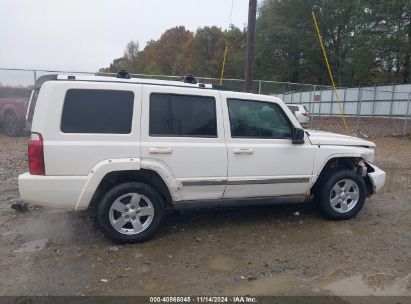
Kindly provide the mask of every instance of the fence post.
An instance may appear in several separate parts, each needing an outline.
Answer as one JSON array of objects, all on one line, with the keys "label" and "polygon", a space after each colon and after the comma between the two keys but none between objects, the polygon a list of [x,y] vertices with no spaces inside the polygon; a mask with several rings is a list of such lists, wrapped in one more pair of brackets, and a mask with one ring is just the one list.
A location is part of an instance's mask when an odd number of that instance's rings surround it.
[{"label": "fence post", "polygon": [[360,116],[361,112],[362,102],[363,93],[362,88],[359,88],[357,106],[357,136],[360,132]]},{"label": "fence post", "polygon": [[403,132],[404,134],[402,135],[406,135],[407,133],[407,124],[410,114],[411,95],[411,91],[409,94],[408,92],[408,100],[406,113],[404,121],[404,128]]},{"label": "fence post", "polygon": [[310,124],[310,128],[312,128],[312,121],[313,117],[312,104],[313,96],[312,98],[313,88],[311,88],[309,95],[309,112]]},{"label": "fence post", "polygon": [[372,111],[371,116],[374,117],[375,113],[375,109],[376,97],[377,87],[375,84],[373,92],[373,96]]},{"label": "fence post", "polygon": [[320,117],[322,113],[321,114],[322,110],[322,91],[320,88],[320,94],[319,107],[318,116]]},{"label": "fence post", "polygon": [[36,70],[33,70],[34,84],[32,85],[35,85],[37,78],[36,74]]},{"label": "fence post", "polygon": [[345,86],[344,91],[343,103],[342,107],[344,115],[345,115],[345,110],[346,96],[347,89]]},{"label": "fence post", "polygon": [[[329,116],[331,117],[333,112],[332,110],[333,106],[334,98],[334,91],[331,92],[330,108]],[[339,94],[337,92],[337,88],[335,94]]]},{"label": "fence post", "polygon": [[392,116],[393,106],[395,90],[395,85],[392,86],[391,98],[390,111],[390,116],[389,114],[390,118]]},{"label": "fence post", "polygon": [[263,81],[259,80],[259,87],[258,94],[261,94],[261,88],[262,82]]}]

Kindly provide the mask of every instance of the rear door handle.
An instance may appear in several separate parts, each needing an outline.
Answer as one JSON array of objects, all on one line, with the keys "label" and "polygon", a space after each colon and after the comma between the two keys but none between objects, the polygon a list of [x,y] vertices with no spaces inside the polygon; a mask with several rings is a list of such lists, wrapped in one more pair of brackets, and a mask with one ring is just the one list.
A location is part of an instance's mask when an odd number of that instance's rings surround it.
[{"label": "rear door handle", "polygon": [[254,153],[254,149],[248,148],[235,148],[233,151],[234,154],[252,154]]},{"label": "rear door handle", "polygon": [[159,148],[149,148],[149,153],[152,154],[172,154],[173,150],[170,148],[163,148],[157,147]]}]

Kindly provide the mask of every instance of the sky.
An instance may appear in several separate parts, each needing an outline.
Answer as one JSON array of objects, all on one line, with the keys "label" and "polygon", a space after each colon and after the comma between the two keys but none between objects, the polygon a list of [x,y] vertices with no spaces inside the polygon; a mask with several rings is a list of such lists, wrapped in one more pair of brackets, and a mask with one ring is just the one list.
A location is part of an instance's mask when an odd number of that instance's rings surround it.
[{"label": "sky", "polygon": [[[127,42],[131,40],[138,40],[141,50],[148,40],[159,38],[164,31],[174,26],[183,25],[189,30],[194,31],[200,27],[215,25],[224,29],[228,28],[230,21],[230,15],[232,0],[34,0],[0,0],[0,68],[16,68],[79,71],[94,72],[100,68],[109,66],[112,60],[122,56]],[[234,0],[231,23],[241,28],[245,26],[247,21],[248,0]]]}]

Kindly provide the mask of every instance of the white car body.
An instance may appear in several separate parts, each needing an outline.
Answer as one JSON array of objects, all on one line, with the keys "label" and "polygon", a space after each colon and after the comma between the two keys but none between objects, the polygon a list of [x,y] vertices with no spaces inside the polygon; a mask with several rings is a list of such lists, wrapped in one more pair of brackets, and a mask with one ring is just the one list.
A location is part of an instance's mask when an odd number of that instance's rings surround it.
[{"label": "white car body", "polygon": [[308,124],[310,121],[309,117],[309,113],[304,105],[296,104],[287,104],[287,105],[297,119],[300,124]]},{"label": "white car body", "polygon": [[[202,86],[174,82],[137,79],[114,79],[106,77],[84,77],[73,80],[65,76],[58,76],[56,80],[44,82],[39,93],[32,123],[32,132],[41,134],[43,140],[45,175],[21,174],[18,179],[20,194],[23,201],[41,205],[83,210],[88,208],[100,184],[109,173],[116,172],[148,170],[159,175],[167,187],[173,204],[182,203],[187,204],[199,200],[221,200],[223,205],[225,199],[291,196],[307,196],[323,169],[330,160],[338,158],[353,158],[365,161],[369,168],[368,177],[372,187],[371,194],[379,190],[385,182],[385,173],[371,164],[374,157],[374,143],[357,138],[337,134],[307,130],[304,135],[304,144],[293,144],[291,139],[232,138],[230,127],[230,116],[227,104],[229,98],[251,100],[272,103],[280,106],[293,128],[301,128],[300,124],[283,101],[276,97],[227,91],[221,91]],[[72,89],[130,91],[134,93],[133,118],[130,134],[99,134],[63,133],[60,128],[64,101],[68,90]],[[216,102],[217,138],[196,137],[149,136],[149,100],[152,93],[181,94],[212,97]]]}]

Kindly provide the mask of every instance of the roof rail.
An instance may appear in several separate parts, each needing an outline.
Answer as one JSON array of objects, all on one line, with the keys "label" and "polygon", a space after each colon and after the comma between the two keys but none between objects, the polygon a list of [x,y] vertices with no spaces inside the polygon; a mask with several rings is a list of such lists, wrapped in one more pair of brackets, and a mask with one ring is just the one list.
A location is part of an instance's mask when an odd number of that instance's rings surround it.
[{"label": "roof rail", "polygon": [[225,91],[232,91],[231,89],[226,87],[214,84],[197,83],[196,79],[192,75],[188,75],[184,78],[184,82],[180,81],[176,81],[155,79],[135,78],[131,78],[127,71],[123,70],[119,72],[121,74],[115,77],[117,78],[112,77],[100,76],[66,75],[54,74],[44,75],[38,78],[35,83],[34,89],[40,89],[43,84],[48,81],[70,80],[75,81],[107,82],[119,82],[132,84],[157,85],[180,87],[194,88],[203,89],[211,89]]},{"label": "roof rail", "polygon": [[39,78],[38,77],[34,85],[34,86],[33,90],[41,88],[44,82],[51,80],[57,80],[58,76],[57,74],[50,74],[41,76]]}]

